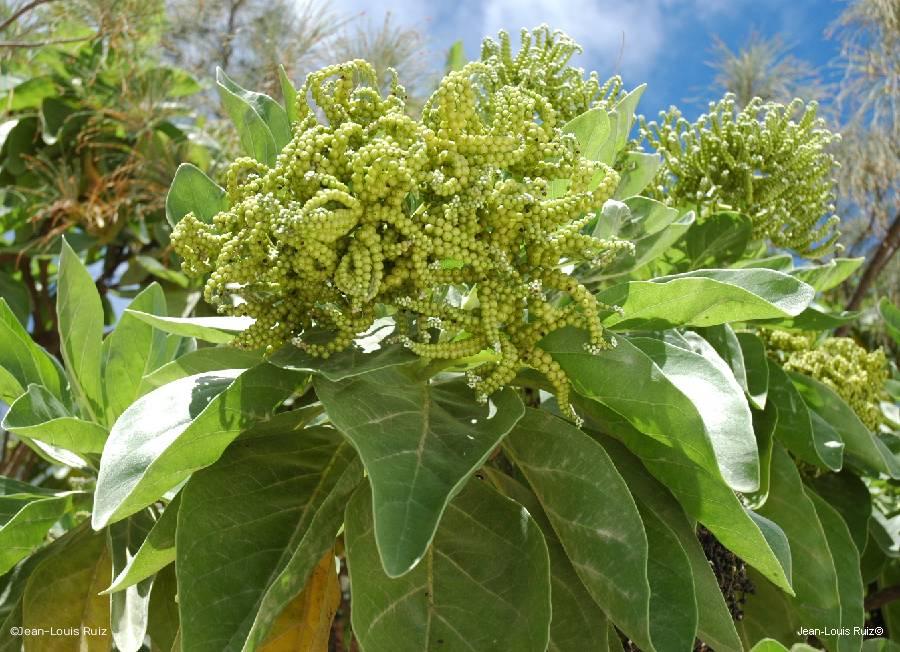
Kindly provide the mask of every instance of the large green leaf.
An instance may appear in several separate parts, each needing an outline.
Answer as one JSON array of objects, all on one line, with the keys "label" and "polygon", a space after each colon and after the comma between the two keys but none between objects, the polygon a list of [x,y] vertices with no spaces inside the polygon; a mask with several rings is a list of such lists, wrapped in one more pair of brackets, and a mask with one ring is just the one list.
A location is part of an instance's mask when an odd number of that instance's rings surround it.
[{"label": "large green leaf", "polygon": [[284,65],[280,64],[278,69],[280,86],[284,103],[285,112],[289,123],[294,123],[298,119],[296,102],[298,93],[296,88],[285,70]]},{"label": "large green leaf", "polygon": [[193,213],[196,218],[203,222],[211,222],[213,217],[218,213],[227,210],[229,205],[225,190],[218,185],[197,167],[189,163],[183,163],[178,167],[166,197],[166,217],[170,225],[175,226],[187,213]]},{"label": "large green leaf", "polygon": [[714,451],[705,432],[703,421],[692,402],[666,375],[649,356],[625,338],[620,338],[616,347],[594,354],[585,349],[590,339],[584,331],[567,328],[553,332],[541,341],[541,347],[552,355],[555,361],[561,365],[578,393],[608,406],[623,416],[639,431],[658,440],[668,447],[680,446],[695,463],[718,476],[719,470]]},{"label": "large green leaf", "polygon": [[522,415],[524,408],[514,390],[506,389],[493,395],[488,404],[479,404],[463,379],[429,380],[416,377],[417,366],[389,367],[337,381],[316,377],[314,381],[316,392],[334,425],[353,443],[364,463],[372,485],[376,540],[385,570],[390,577],[404,575],[422,559],[448,503]]},{"label": "large green leaf", "polygon": [[[83,525],[53,543],[48,555],[29,577],[23,601],[23,626],[34,633],[25,636],[25,650],[38,652],[107,652],[111,645],[109,600],[99,594],[111,574],[111,564],[106,542],[106,533],[93,531]],[[50,629],[69,629],[77,633],[69,636],[51,635]]]},{"label": "large green leaf", "polygon": [[883,442],[867,429],[853,410],[843,400],[839,395],[826,385],[808,376],[791,372],[790,378],[811,411],[819,415],[823,422],[827,424],[842,437],[845,445],[844,454],[845,460],[865,470],[884,473],[896,479],[900,477],[900,463]]},{"label": "large green leaf", "polygon": [[538,499],[531,490],[516,480],[490,467],[485,467],[484,471],[498,490],[524,507],[538,525],[546,542],[550,559],[552,616],[548,652],[582,652],[586,649],[596,652],[608,652],[607,618],[585,587],[575,570]]},{"label": "large green leaf", "polygon": [[724,212],[712,215],[700,223],[695,224],[689,231],[685,239],[685,253],[692,269],[726,267],[742,257],[751,239],[753,227],[751,220],[745,215],[734,212]]},{"label": "large green leaf", "polygon": [[[639,431],[626,419],[598,401],[578,398],[575,404],[592,427],[621,441],[640,458],[649,471],[673,493],[687,514],[702,523],[727,547],[747,562],[758,569],[785,591],[791,592],[791,554],[786,537],[777,525],[745,508],[732,490],[725,484],[717,470],[702,466],[691,460],[691,452],[685,450],[685,444],[678,436],[664,443]],[[649,401],[648,411],[664,412],[666,408]]]},{"label": "large green leaf", "polygon": [[648,281],[632,281],[613,287],[597,295],[601,302],[622,308],[622,313],[610,312],[603,321],[607,326],[622,330],[644,329],[660,330],[676,326],[709,326],[730,322],[789,317],[799,314],[813,298],[814,290],[808,285],[784,273],[766,269],[735,269],[731,270],[701,270],[678,275],[661,277]]},{"label": "large green leaf", "polygon": [[647,540],[640,515],[628,488],[602,447],[581,431],[546,411],[527,409],[525,414],[504,442],[504,449],[531,485],[577,573],[596,602],[604,608],[614,623],[643,649],[670,649],[669,641],[655,640],[650,611],[651,587],[648,581],[648,563]]},{"label": "large green leaf", "polygon": [[650,608],[651,616],[651,630],[657,650],[686,650],[692,648],[697,630],[698,612],[691,564],[684,549],[673,531],[650,509],[641,503],[637,503],[647,536],[649,549],[648,570],[651,592]]},{"label": "large green leaf", "polygon": [[614,194],[615,198],[619,199],[637,196],[652,180],[661,164],[660,154],[633,151],[623,155],[619,168],[621,177]]},{"label": "large green leaf", "polygon": [[34,342],[10,309],[4,298],[0,297],[0,400],[12,404],[26,389],[32,383],[45,386],[56,398],[63,399],[66,391],[67,380],[63,371],[60,367],[46,351]]},{"label": "large green leaf", "polygon": [[61,517],[72,509],[74,498],[80,494],[69,492],[55,494],[30,490],[14,491],[4,491],[0,499],[0,574],[4,573],[45,543],[48,531]]},{"label": "large green leaf", "polygon": [[839,434],[814,420],[802,398],[782,368],[774,362],[769,361],[769,386],[768,397],[777,409],[778,419],[775,430],[775,437],[800,459],[823,468],[833,470],[840,470],[843,464],[844,446]]},{"label": "large green leaf", "polygon": [[704,429],[711,444],[724,479],[734,489],[747,492],[757,490],[759,486],[759,461],[751,414],[742,390],[728,366],[708,343],[701,338],[693,336],[699,351],[689,351],[660,340],[641,337],[631,338],[630,342],[650,358],[670,382],[689,399],[702,420]]},{"label": "large green leaf", "polygon": [[[272,131],[258,111],[256,106],[250,103],[240,92],[236,93],[230,89],[228,84],[222,82],[226,79],[221,69],[217,69],[217,88],[220,99],[225,110],[231,118],[237,130],[244,153],[268,167],[274,166],[279,148],[276,142]],[[283,113],[283,108],[279,107]]]},{"label": "large green leaf", "polygon": [[591,284],[606,278],[618,276],[639,269],[657,258],[673,244],[681,238],[695,220],[693,211],[679,215],[678,211],[652,199],[637,196],[628,198],[623,202],[608,200],[598,214],[592,233],[597,238],[607,238],[615,236],[628,240],[634,244],[634,252],[622,252],[610,263],[604,267],[586,266],[578,270],[578,276],[583,283]]},{"label": "large green leaf", "polygon": [[176,527],[182,492],[179,492],[167,506],[146,534],[136,550],[132,552],[125,564],[116,569],[113,582],[103,593],[114,593],[124,590],[149,578],[166,566],[175,561]]},{"label": "large green leaf", "polygon": [[789,273],[812,286],[819,292],[823,292],[838,286],[857,270],[865,260],[862,256],[857,258],[835,258],[822,265],[796,268]]},{"label": "large green leaf", "polygon": [[149,607],[147,632],[151,640],[153,652],[180,652],[179,636],[180,624],[178,614],[177,591],[177,581],[174,563],[159,571],[155,577],[151,591]]},{"label": "large green leaf", "polygon": [[[697,615],[697,636],[709,646],[721,652],[741,652],[741,643],[714,574],[696,536],[694,524],[690,522],[679,504],[663,485],[652,477],[638,459],[620,443],[610,438],[595,434],[615,464],[639,506],[652,512],[677,538],[679,546],[687,556],[691,569]],[[671,601],[672,609],[681,604],[689,596],[682,596]]]},{"label": "large green leaf", "polygon": [[450,503],[432,543],[418,567],[399,578],[387,577],[380,563],[368,486],[361,486],[348,505],[345,520],[345,538],[353,598],[352,621],[354,634],[367,652],[421,652],[425,650],[476,650],[480,652],[544,652],[548,645],[551,615],[549,562],[546,545],[536,524],[525,509],[500,495],[480,480],[474,480]]},{"label": "large green leaf", "polygon": [[[120,652],[139,652],[142,648],[147,629],[149,603],[153,580],[152,576],[131,585],[124,591],[110,596],[110,617],[112,634],[116,649]],[[154,523],[149,510],[143,510],[126,519],[110,525],[107,529],[109,552],[112,564],[112,577],[121,574],[142,545]]]},{"label": "large green leaf", "polygon": [[763,410],[752,409],[754,433],[756,437],[760,463],[760,488],[752,494],[745,494],[745,497],[750,505],[754,507],[764,504],[768,496],[770,485],[772,452],[774,447],[775,435],[779,414],[774,402],[769,401]]},{"label": "large green leaf", "polygon": [[574,118],[562,127],[563,132],[574,134],[579,146],[582,156],[592,161],[597,160],[602,146],[610,136],[610,122],[607,112],[599,107],[587,111]]},{"label": "large green leaf", "polygon": [[865,549],[868,536],[868,526],[872,509],[872,502],[868,487],[860,477],[849,471],[843,471],[839,473],[820,474],[808,481],[816,493],[827,501],[831,507],[837,510],[846,523],[859,553],[862,554]]},{"label": "large green leaf", "polygon": [[[697,333],[711,346],[715,354],[724,361],[741,388],[748,394],[748,387],[747,370],[742,348],[735,332],[727,323],[703,329],[697,329]],[[707,351],[702,345],[695,342],[696,346],[691,349],[702,355]],[[690,339],[690,332],[684,336]]]},{"label": "large green leaf", "polygon": [[227,369],[246,369],[255,366],[263,361],[263,357],[259,352],[251,351],[225,346],[203,348],[191,351],[162,366],[143,377],[140,388],[140,395],[174,381],[188,376]]},{"label": "large green leaf", "polygon": [[59,265],[57,299],[57,312],[60,336],[60,348],[76,396],[81,400],[89,415],[98,420],[103,414],[103,397],[101,378],[101,352],[104,316],[101,300],[90,274],[68,243],[63,239]]},{"label": "large green leaf", "polygon": [[614,153],[617,153],[623,149],[628,140],[635,118],[635,113],[640,99],[646,89],[647,83],[640,85],[631,91],[617,103],[613,110],[616,125],[612,135],[615,139]]},{"label": "large green leaf", "polygon": [[759,337],[751,333],[742,332],[736,334],[741,350],[746,376],[748,398],[753,406],[762,409],[766,408],[769,382],[769,370],[765,347]]},{"label": "large green leaf", "polygon": [[255,321],[249,317],[210,317],[184,318],[160,316],[148,313],[126,309],[125,313],[164,332],[185,337],[192,337],[205,341],[218,344],[225,344],[234,339],[235,335],[247,329]]},{"label": "large green leaf", "polygon": [[78,453],[100,453],[108,434],[107,430],[94,422],[84,420],[72,415],[70,410],[64,405],[45,387],[33,384],[28,386],[27,392],[23,394],[11,405],[0,426],[24,439],[34,439]]},{"label": "large green leaf", "polygon": [[297,416],[290,414],[278,417],[284,428],[267,428],[255,436],[252,431],[233,444],[216,464],[197,473],[185,487],[178,516],[176,568],[179,586],[179,605],[183,649],[209,652],[252,650],[262,643],[275,620],[301,589],[318,561],[333,545],[349,497],[362,478],[362,468],[350,445],[330,426],[293,430]]},{"label": "large green leaf", "polygon": [[277,150],[279,151],[291,140],[291,132],[290,121],[284,107],[270,97],[264,94],[244,89],[227,76],[223,70],[217,69],[216,73],[217,85],[222,87],[242,100],[260,117],[269,129],[273,137]]},{"label": "large green leaf", "polygon": [[[103,372],[105,395],[105,413],[108,424],[112,424],[119,415],[140,396],[142,377],[169,361],[167,339],[166,334],[134,316],[132,312],[125,312],[114,329],[106,339],[103,346]],[[153,282],[128,305],[130,310],[165,316],[166,303],[162,288]]]},{"label": "large green leaf", "polygon": [[[776,445],[773,451],[770,492],[766,502],[758,512],[779,525],[787,536],[791,547],[793,564],[793,585],[796,595],[794,600],[796,607],[809,623],[817,627],[839,628],[841,621],[841,604],[838,592],[838,579],[826,536],[813,503],[804,491],[802,482],[793,460],[782,446]],[[821,637],[834,646],[834,637]]]},{"label": "large green leaf", "polygon": [[862,630],[866,616],[863,603],[865,591],[860,571],[860,557],[847,526],[840,514],[824,500],[813,492],[807,490],[805,493],[813,503],[826,538],[827,545],[832,557],[836,572],[841,612],[840,627],[847,630],[847,634],[837,637],[835,649],[839,652],[859,650],[862,640]]},{"label": "large green leaf", "polygon": [[834,329],[854,322],[861,316],[861,312],[849,312],[831,313],[811,305],[795,316],[790,318],[764,320],[758,321],[759,325],[798,330],[814,330],[818,331]]},{"label": "large green leaf", "polygon": [[22,652],[23,646],[23,637],[20,629],[23,619],[23,608],[24,594],[28,579],[33,571],[43,559],[49,550],[52,554],[53,545],[44,548],[29,556],[2,577],[0,593],[0,652]]},{"label": "large green leaf", "polygon": [[293,391],[297,384],[297,375],[264,363],[249,370],[226,370],[195,375],[173,382],[143,396],[125,411],[114,425],[104,448],[98,477],[92,523],[96,529],[125,517],[154,502],[197,470],[215,462],[228,445],[243,429],[264,418]]}]

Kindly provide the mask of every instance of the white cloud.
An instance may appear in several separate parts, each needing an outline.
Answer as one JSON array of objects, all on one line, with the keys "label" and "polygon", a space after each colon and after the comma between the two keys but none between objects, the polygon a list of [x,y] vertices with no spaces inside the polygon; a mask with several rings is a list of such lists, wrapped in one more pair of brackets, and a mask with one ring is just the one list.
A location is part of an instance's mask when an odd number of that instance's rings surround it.
[{"label": "white cloud", "polygon": [[564,30],[585,48],[584,58],[589,59],[602,75],[619,72],[632,82],[648,70],[659,55],[664,43],[665,29],[660,0],[644,0],[629,2],[610,0],[489,0],[483,4],[482,32],[493,35],[501,28],[516,34],[521,27],[533,27],[542,23]]}]

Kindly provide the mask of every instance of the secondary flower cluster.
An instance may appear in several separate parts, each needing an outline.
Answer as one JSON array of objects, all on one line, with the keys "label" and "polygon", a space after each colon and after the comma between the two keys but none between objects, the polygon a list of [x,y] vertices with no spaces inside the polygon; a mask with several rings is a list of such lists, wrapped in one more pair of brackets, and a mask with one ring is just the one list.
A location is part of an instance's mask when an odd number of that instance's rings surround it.
[{"label": "secondary flower cluster", "polygon": [[740,111],[736,108],[734,95],[729,94],[717,103],[710,103],[709,112],[692,124],[675,108],[660,113],[660,122],[641,122],[641,137],[663,156],[663,163],[650,189],[657,199],[676,205],[697,207],[700,218],[722,209],[732,209],[748,215],[753,220],[754,236],[811,257],[827,253],[838,238],[833,171],[837,163],[827,147],[840,138],[825,127],[824,121],[816,116],[816,104],[795,100],[786,106],[755,99]]},{"label": "secondary flower cluster", "polygon": [[783,331],[771,331],[766,334],[767,345],[779,357],[784,369],[808,375],[829,386],[845,400],[869,429],[876,430],[883,420],[879,404],[888,378],[887,360],[882,349],[869,352],[850,337],[828,337],[817,343],[815,334],[793,334]]},{"label": "secondary flower cluster", "polygon": [[[405,115],[402,88],[395,82],[387,98],[380,95],[372,66],[359,60],[313,72],[298,94],[298,120],[293,126],[293,136],[271,169],[253,159],[238,159],[227,172],[226,187],[232,206],[205,224],[189,213],[175,228],[172,241],[189,274],[209,275],[203,295],[224,314],[253,316],[255,323],[237,339],[244,347],[272,349],[290,340],[313,355],[324,357],[344,349],[380,315],[394,313],[400,340],[420,356],[430,359],[458,359],[493,350],[490,360],[470,371],[470,382],[483,398],[509,382],[523,365],[539,370],[556,386],[560,405],[567,406],[568,382],[562,370],[536,343],[550,331],[571,324],[588,330],[593,348],[608,348],[598,316],[601,306],[591,293],[559,268],[562,262],[590,261],[601,265],[632,244],[614,239],[600,240],[581,232],[592,216],[614,192],[619,177],[609,166],[582,158],[573,136],[560,132],[560,116],[576,107],[555,108],[563,94],[551,97],[501,74],[491,65],[477,61],[447,75],[424,107],[421,121]],[[574,81],[555,55],[528,64],[543,75],[541,88],[560,89]]]},{"label": "secondary flower cluster", "polygon": [[500,31],[497,42],[487,37],[482,44],[481,60],[494,72],[494,79],[489,81],[489,91],[497,91],[500,87],[509,85],[518,86],[538,94],[549,102],[556,112],[557,120],[561,123],[567,122],[590,109],[598,107],[609,109],[624,95],[621,78],[615,76],[601,84],[597,73],[592,71],[586,79],[582,69],[570,66],[569,62],[574,55],[582,52],[582,48],[564,32],[543,25],[531,31],[525,29],[521,30],[521,45],[519,51],[513,56],[510,36],[506,31]]}]

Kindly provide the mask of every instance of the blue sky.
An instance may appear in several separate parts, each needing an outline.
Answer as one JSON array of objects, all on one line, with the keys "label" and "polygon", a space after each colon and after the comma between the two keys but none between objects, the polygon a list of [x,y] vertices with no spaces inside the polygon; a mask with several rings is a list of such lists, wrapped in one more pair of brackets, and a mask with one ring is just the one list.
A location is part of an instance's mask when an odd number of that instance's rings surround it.
[{"label": "blue sky", "polygon": [[334,9],[347,14],[363,14],[378,22],[388,10],[399,23],[417,27],[428,35],[431,59],[441,63],[445,51],[456,39],[463,39],[468,57],[478,56],[481,38],[502,28],[512,32],[544,22],[568,32],[586,48],[577,64],[588,70],[596,69],[603,78],[616,72],[622,75],[629,88],[645,81],[649,84],[638,111],[650,115],[677,103],[689,117],[702,111],[707,101],[717,96],[712,87],[714,72],[708,65],[716,35],[733,49],[737,49],[754,29],[765,36],[780,34],[792,48],[792,54],[824,68],[839,54],[836,43],[823,34],[846,4],[840,0],[445,0],[426,2],[414,0],[335,0]]}]

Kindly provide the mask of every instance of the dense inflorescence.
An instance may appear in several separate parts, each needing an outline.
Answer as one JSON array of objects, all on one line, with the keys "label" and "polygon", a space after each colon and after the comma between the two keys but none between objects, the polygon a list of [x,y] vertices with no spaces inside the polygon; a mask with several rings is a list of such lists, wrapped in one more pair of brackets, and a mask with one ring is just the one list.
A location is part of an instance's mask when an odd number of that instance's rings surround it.
[{"label": "dense inflorescence", "polygon": [[506,31],[500,31],[497,42],[488,37],[483,41],[481,59],[494,73],[495,77],[489,90],[495,90],[505,86],[517,86],[536,93],[548,101],[556,113],[557,119],[563,124],[594,107],[611,109],[623,94],[622,82],[618,75],[601,84],[597,73],[592,71],[586,79],[582,69],[573,67],[568,63],[574,55],[582,52],[582,48],[566,34],[560,30],[552,31],[545,24],[533,30],[522,29],[520,50],[513,56],[510,36]]},{"label": "dense inflorescence", "polygon": [[876,430],[883,420],[880,403],[888,376],[888,368],[885,353],[880,349],[870,352],[855,342],[851,337],[828,337],[818,342],[815,334],[809,333],[794,334],[783,331],[773,330],[764,335],[771,352],[778,357],[784,369],[808,375],[827,385],[843,398],[869,429]]},{"label": "dense inflorescence", "polygon": [[255,317],[255,323],[237,339],[240,346],[272,349],[290,340],[313,355],[324,357],[344,349],[380,315],[393,314],[399,340],[426,359],[460,359],[492,350],[490,359],[470,371],[470,383],[483,399],[511,380],[523,365],[541,371],[555,386],[561,406],[568,406],[568,382],[561,368],[536,343],[550,331],[571,324],[589,331],[592,350],[609,347],[598,318],[598,299],[560,268],[561,263],[588,261],[602,265],[631,244],[613,239],[599,240],[581,231],[614,191],[619,177],[609,166],[582,158],[573,136],[562,133],[554,100],[527,86],[501,80],[491,66],[477,61],[447,75],[424,107],[421,121],[405,115],[402,88],[395,82],[387,97],[380,96],[373,69],[365,61],[354,61],[312,73],[298,95],[298,121],[293,124],[293,136],[271,169],[250,158],[235,160],[225,178],[231,207],[205,224],[189,213],[175,228],[172,239],[188,273],[208,276],[203,296],[223,314]]},{"label": "dense inflorescence", "polygon": [[787,106],[754,100],[741,110],[736,108],[734,96],[729,94],[721,101],[710,104],[709,111],[692,124],[674,107],[660,114],[659,122],[641,122],[641,137],[663,156],[663,163],[649,191],[657,198],[672,204],[697,207],[700,218],[722,209],[732,209],[750,216],[754,227],[754,236],[811,257],[829,252],[838,238],[833,172],[836,164],[828,146],[839,138],[826,128],[823,120],[816,117],[816,104],[795,100]]}]

